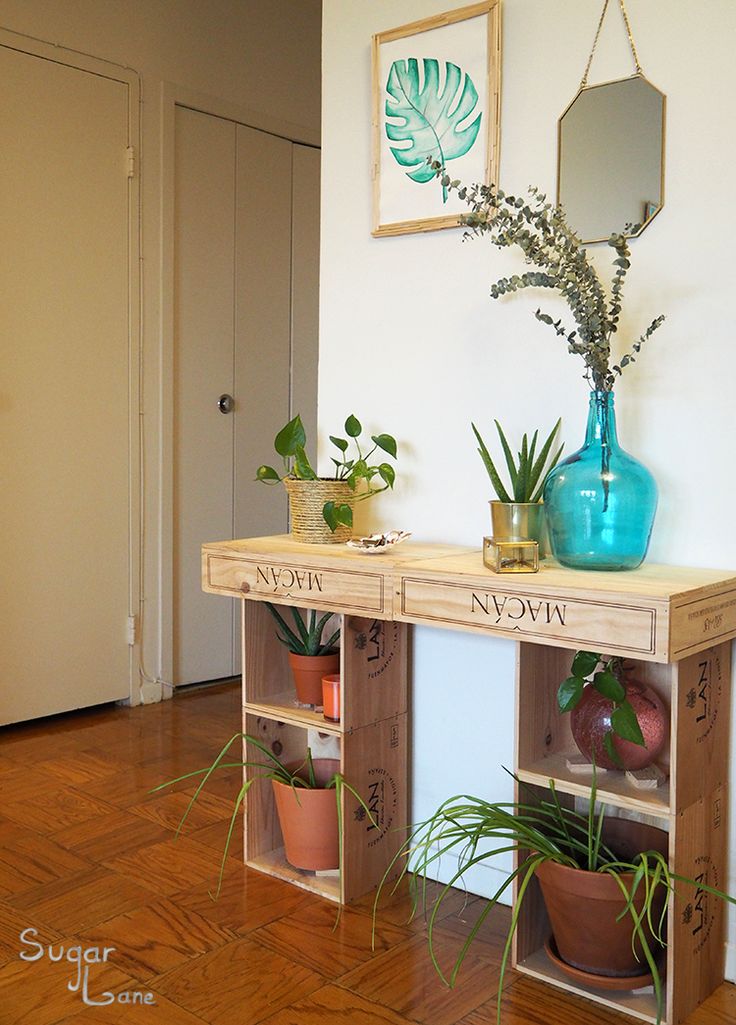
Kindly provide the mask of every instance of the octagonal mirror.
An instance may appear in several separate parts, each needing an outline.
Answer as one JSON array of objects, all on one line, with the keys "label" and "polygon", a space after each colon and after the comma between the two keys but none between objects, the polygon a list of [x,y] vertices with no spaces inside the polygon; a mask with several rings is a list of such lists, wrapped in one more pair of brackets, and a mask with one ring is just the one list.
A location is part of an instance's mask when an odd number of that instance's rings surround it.
[{"label": "octagonal mirror", "polygon": [[586,243],[606,240],[615,231],[631,237],[640,234],[662,207],[664,200],[664,158],[665,96],[641,74],[625,79],[582,88],[560,118],[558,124],[558,202],[564,206],[568,222]]}]

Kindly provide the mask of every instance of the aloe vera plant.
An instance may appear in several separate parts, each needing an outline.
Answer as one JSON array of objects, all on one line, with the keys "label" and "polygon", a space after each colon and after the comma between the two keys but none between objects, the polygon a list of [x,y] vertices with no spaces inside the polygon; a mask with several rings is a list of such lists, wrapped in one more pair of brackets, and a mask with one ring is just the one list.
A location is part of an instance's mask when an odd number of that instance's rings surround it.
[{"label": "aloe vera plant", "polygon": [[[394,892],[408,873],[413,902],[412,918],[420,907],[427,912],[425,879],[448,853],[457,857],[458,867],[431,903],[428,919],[428,949],[434,968],[445,983],[453,987],[468,950],[487,917],[515,882],[516,898],[503,950],[498,988],[497,1021],[500,1025],[503,984],[514,937],[527,891],[537,868],[548,861],[587,872],[604,873],[616,880],[623,898],[619,921],[627,916],[631,919],[632,944],[637,944],[652,976],[657,1008],[657,1023],[661,1022],[664,1004],[662,981],[656,958],[658,950],[666,947],[664,912],[656,913],[662,896],[669,897],[678,883],[704,890],[718,898],[736,905],[736,899],[720,890],[671,871],[665,856],[657,850],[642,851],[629,859],[621,858],[605,843],[603,828],[607,807],[597,804],[596,776],[594,772],[587,811],[579,812],[562,804],[551,778],[547,793],[540,798],[538,791],[529,789],[529,800],[491,803],[474,796],[458,795],[445,800],[428,819],[409,828],[408,836],[387,869],[377,891],[373,911],[375,924],[381,895],[397,864],[403,864],[390,892]],[[463,877],[469,868],[515,852],[517,865],[481,910],[462,946],[448,975],[440,966],[435,948],[434,927],[440,920],[444,902],[455,886],[463,886]]]},{"label": "aloe vera plant", "polygon": [[317,620],[317,614],[315,610],[311,610],[307,622],[303,619],[300,611],[295,607],[290,607],[297,632],[291,629],[285,619],[271,603],[264,603],[266,607],[276,622],[279,629],[278,639],[294,654],[305,656],[317,656],[327,654],[334,650],[340,635],[339,627],[326,642],[322,642],[322,636],[325,625],[332,616],[333,612],[327,612]]},{"label": "aloe vera plant", "polygon": [[503,451],[510,479],[510,489],[506,488],[499,474],[488,449],[474,423],[471,426],[479,446],[478,451],[499,500],[506,503],[535,503],[540,501],[547,476],[557,463],[563,450],[564,444],[550,457],[552,446],[561,424],[560,417],[537,454],[538,430],[535,430],[530,443],[526,432],[523,436],[516,462],[499,420],[494,420]]}]

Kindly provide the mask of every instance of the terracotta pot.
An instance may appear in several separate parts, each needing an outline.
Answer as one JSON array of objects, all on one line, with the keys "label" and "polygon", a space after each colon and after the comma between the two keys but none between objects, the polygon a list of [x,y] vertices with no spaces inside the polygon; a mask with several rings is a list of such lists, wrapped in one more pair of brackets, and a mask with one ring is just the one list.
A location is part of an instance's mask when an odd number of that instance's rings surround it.
[{"label": "terracotta pot", "polygon": [[[336,793],[334,787],[327,789],[313,789],[297,788],[272,780],[272,786],[284,843],[286,860],[295,867],[311,871],[337,869],[339,865],[338,827]],[[314,759],[315,778],[323,787],[339,769],[339,761],[332,759]],[[301,763],[297,762],[286,766],[293,772]]]},{"label": "terracotta pot", "polygon": [[322,676],[339,672],[340,664],[340,655],[339,650],[328,654],[315,656],[307,656],[299,655],[289,652],[288,657],[296,688],[297,699],[300,703],[321,706],[323,698],[322,691]]},{"label": "terracotta pot", "polygon": [[[637,961],[632,948],[632,920],[628,913],[617,923],[616,919],[626,903],[617,882],[609,874],[574,869],[551,862],[545,862],[536,870],[547,910],[557,950],[562,960],[576,968],[592,974],[610,977],[640,976],[647,967],[639,943],[635,945],[641,960]],[[631,860],[636,853],[652,849],[667,855],[668,836],[666,832],[643,824],[620,819],[608,819],[604,829],[604,840],[622,860]],[[666,892],[662,886],[653,905],[653,922],[658,923],[666,898]],[[644,901],[643,889],[637,893],[635,904],[639,911]],[[622,880],[630,887],[632,875],[621,875]],[[649,946],[655,951],[659,948],[653,937]]]},{"label": "terracotta pot", "polygon": [[592,686],[586,687],[580,701],[571,714],[571,728],[574,740],[582,754],[590,761],[595,753],[595,763],[604,768],[637,770],[651,765],[660,754],[669,730],[669,716],[660,698],[653,689],[634,680],[628,680],[624,683],[627,698],[635,711],[645,742],[645,748],[614,735],[613,744],[622,764],[616,765],[606,752],[604,745],[604,736],[611,728],[611,718],[614,706],[611,700],[603,696]]}]

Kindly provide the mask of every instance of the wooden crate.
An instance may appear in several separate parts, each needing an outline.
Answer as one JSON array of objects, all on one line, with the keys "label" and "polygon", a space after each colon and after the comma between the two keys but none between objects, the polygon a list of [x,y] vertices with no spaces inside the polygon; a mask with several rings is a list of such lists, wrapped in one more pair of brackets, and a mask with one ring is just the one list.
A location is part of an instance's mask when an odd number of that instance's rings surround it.
[{"label": "wooden crate", "polygon": [[407,627],[373,618],[338,615],[329,627],[341,626],[341,722],[327,723],[321,712],[297,703],[285,646],[277,640],[275,623],[262,603],[243,601],[242,606],[244,732],[257,737],[285,761],[305,758],[311,729],[339,740],[340,770],[370,809],[376,825],[349,792],[342,793],[343,873],[308,873],[287,864],[270,781],[257,781],[248,795],[245,815],[246,863],[332,900],[348,903],[377,886],[403,839],[407,818]]},{"label": "wooden crate", "polygon": [[[637,790],[628,783],[624,772],[610,771],[598,775],[598,798],[621,813],[652,816],[669,834],[669,860],[672,871],[716,887],[727,887],[727,830],[725,824],[730,687],[730,643],[722,643],[670,665],[642,661],[632,666],[631,675],[655,689],[670,712],[670,736],[658,762],[669,775],[667,784],[652,791]],[[517,650],[516,771],[526,794],[541,794],[551,777],[563,800],[588,797],[592,775],[573,773],[566,766],[567,755],[577,753],[570,729],[570,716],[558,713],[555,695],[560,682],[568,676],[574,651],[520,643]],[[724,904],[698,887],[680,885],[669,909],[665,1022],[679,1025],[724,978]],[[656,1002],[652,986],[631,992],[609,992],[573,981],[550,960],[542,947],[550,929],[539,886],[535,879],[524,900],[515,945],[514,962],[520,971],[645,1021],[656,1022]]]},{"label": "wooden crate", "polygon": [[[345,789],[342,794],[343,872],[309,872],[291,866],[286,860],[271,784],[269,780],[257,780],[247,795],[245,812],[245,860],[248,865],[339,903],[350,903],[376,887],[404,838],[407,815],[406,763],[407,759],[407,717],[406,713],[343,735],[340,739],[340,770],[371,812],[370,817],[356,798]],[[302,760],[306,756],[308,737],[306,729],[250,713],[244,712],[244,730],[271,748],[286,762]]]}]

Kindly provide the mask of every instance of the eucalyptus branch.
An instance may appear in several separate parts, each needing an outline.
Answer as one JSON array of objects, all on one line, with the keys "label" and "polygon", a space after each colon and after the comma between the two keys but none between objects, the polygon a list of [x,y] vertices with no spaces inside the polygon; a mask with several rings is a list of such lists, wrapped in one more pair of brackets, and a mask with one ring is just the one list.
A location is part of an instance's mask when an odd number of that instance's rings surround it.
[{"label": "eucalyptus branch", "polygon": [[[430,160],[431,167],[447,191],[455,191],[471,212],[460,216],[460,223],[467,227],[466,237],[486,236],[497,248],[519,247],[527,264],[535,265],[537,270],[501,278],[491,285],[490,294],[493,300],[528,287],[552,288],[566,301],[576,325],[575,330],[569,331],[547,314],[536,313],[537,319],[553,327],[558,335],[568,339],[568,351],[583,358],[586,379],[594,390],[611,391],[618,373],[636,359],[630,352],[615,365],[611,366],[611,341],[619,326],[625,279],[630,266],[630,251],[625,235],[614,233],[607,242],[615,252],[614,267],[609,296],[580,239],[568,223],[562,206],[552,206],[536,187],[529,187],[527,198],[513,196],[494,186],[478,185],[466,186],[448,176],[440,163]],[[636,353],[664,318],[659,316],[631,349]]]}]

